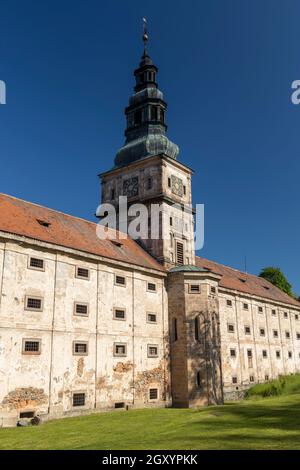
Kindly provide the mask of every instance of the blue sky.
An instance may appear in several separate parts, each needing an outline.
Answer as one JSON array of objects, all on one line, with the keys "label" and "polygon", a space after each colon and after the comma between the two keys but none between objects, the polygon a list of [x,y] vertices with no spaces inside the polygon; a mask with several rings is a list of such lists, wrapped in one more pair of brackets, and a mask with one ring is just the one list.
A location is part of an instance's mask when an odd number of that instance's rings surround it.
[{"label": "blue sky", "polygon": [[181,146],[180,161],[194,168],[193,203],[204,203],[206,208],[206,234],[205,247],[199,254],[243,270],[246,256],[248,272],[257,273],[266,265],[280,265],[300,295],[299,241],[300,237],[299,192],[300,154],[299,150],[300,106],[291,105],[291,82],[300,78],[299,29],[300,5],[299,0],[227,0],[143,1],[131,0],[87,1],[47,0],[42,1],[2,0],[0,20],[0,79],[7,83],[7,104],[0,107],[0,154],[1,158],[0,191],[82,217],[92,219],[99,200],[100,189],[97,174],[111,167],[117,149],[122,145],[125,121],[123,112],[134,85],[133,72],[142,54],[141,31],[141,17],[148,17],[150,38],[149,51],[159,69],[159,84],[169,105],[167,117],[170,138]]}]

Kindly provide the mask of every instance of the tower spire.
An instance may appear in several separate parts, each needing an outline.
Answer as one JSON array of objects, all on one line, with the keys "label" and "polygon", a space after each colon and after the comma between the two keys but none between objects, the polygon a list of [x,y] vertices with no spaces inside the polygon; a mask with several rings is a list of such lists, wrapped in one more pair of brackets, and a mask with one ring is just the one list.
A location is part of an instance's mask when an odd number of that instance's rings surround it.
[{"label": "tower spire", "polygon": [[147,54],[147,43],[149,39],[148,33],[148,29],[147,20],[144,16],[143,18],[143,34],[144,52],[144,56],[148,55]]}]

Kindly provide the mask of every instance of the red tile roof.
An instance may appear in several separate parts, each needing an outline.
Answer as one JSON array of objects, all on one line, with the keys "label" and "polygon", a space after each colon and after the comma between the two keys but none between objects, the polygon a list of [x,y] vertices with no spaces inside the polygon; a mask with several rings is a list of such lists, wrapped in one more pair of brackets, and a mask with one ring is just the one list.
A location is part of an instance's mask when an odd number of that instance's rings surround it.
[{"label": "red tile roof", "polygon": [[296,306],[296,307],[300,308],[300,303],[264,279],[254,275],[245,273],[212,261],[200,257],[196,257],[196,264],[198,267],[207,268],[213,272],[222,276],[219,285],[222,287],[242,292],[248,294],[266,298],[275,301]]},{"label": "red tile roof", "polygon": [[[0,193],[0,231],[6,232],[53,244],[60,246],[78,250],[91,254],[97,255],[114,260],[160,271],[165,271],[161,265],[141,247],[134,240],[128,239],[124,239],[120,240],[123,246],[119,247],[109,240],[102,240],[97,237],[96,232],[97,224],[38,205]],[[37,221],[49,223],[48,227],[42,225]]]}]

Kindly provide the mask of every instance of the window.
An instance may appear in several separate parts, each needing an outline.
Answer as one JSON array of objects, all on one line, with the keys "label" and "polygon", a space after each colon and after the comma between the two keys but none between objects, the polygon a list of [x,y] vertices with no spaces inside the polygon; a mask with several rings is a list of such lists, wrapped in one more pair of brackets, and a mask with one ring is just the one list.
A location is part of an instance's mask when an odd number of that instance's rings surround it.
[{"label": "window", "polygon": [[186,194],[186,187],[187,186],[183,185],[183,192],[185,196]]},{"label": "window", "polygon": [[76,277],[82,279],[89,279],[90,275],[90,273],[89,269],[80,267],[76,267]]},{"label": "window", "polygon": [[290,351],[289,350],[288,355],[289,359],[293,358],[292,357],[292,352]]},{"label": "window", "polygon": [[263,313],[263,307],[259,306],[258,308],[258,312],[261,313]]},{"label": "window", "polygon": [[134,124],[137,125],[141,124],[142,120],[142,111],[141,109],[137,109],[139,110],[135,111],[134,116]]},{"label": "window", "polygon": [[126,313],[125,309],[114,308],[113,314],[113,318],[116,320],[125,320],[126,318]]},{"label": "window", "polygon": [[173,340],[176,341],[177,341],[178,337],[177,324],[177,318],[173,318],[172,324],[173,336]]},{"label": "window", "polygon": [[298,331],[296,334],[297,340],[300,340],[300,334]]},{"label": "window", "polygon": [[276,310],[274,309],[272,309],[272,315],[275,316],[276,316]]},{"label": "window", "polygon": [[157,284],[148,282],[147,285],[147,290],[151,292],[156,292],[157,288],[156,290],[156,285]]},{"label": "window", "polygon": [[251,330],[250,326],[245,326],[245,335],[250,335],[251,334]]},{"label": "window", "polygon": [[52,224],[48,222],[40,219],[36,219],[39,224],[44,227],[48,228],[48,227]]},{"label": "window", "polygon": [[111,200],[114,200],[115,198],[115,189],[113,189],[115,188],[111,189]]},{"label": "window", "polygon": [[163,123],[164,123],[164,110],[162,109],[160,109],[160,122]]},{"label": "window", "polygon": [[171,179],[169,176],[168,181],[168,187],[171,188]]},{"label": "window", "polygon": [[157,315],[154,313],[147,313],[147,322],[150,323],[157,323]]},{"label": "window", "polygon": [[24,354],[28,354],[37,355],[41,353],[41,340],[39,339],[23,339],[22,349],[22,353]]},{"label": "window", "polygon": [[260,328],[260,336],[265,336],[265,329],[264,328]]},{"label": "window", "polygon": [[233,384],[237,384],[237,377],[235,376],[232,377],[232,382]]},{"label": "window", "polygon": [[236,349],[232,349],[234,348],[230,349],[230,356],[234,358],[236,357]]},{"label": "window", "polygon": [[276,358],[280,358],[281,356],[281,354],[279,350],[277,350],[276,353]]},{"label": "window", "polygon": [[267,350],[263,350],[262,353],[263,358],[267,358]]},{"label": "window", "polygon": [[158,357],[158,346],[156,345],[148,345],[147,349],[148,351],[148,357],[150,358],[154,357]]},{"label": "window", "polygon": [[173,219],[174,218],[170,217],[169,222],[170,226],[173,226]]},{"label": "window", "polygon": [[192,293],[200,293],[200,285],[198,284],[190,284],[189,287],[189,292]]},{"label": "window", "polygon": [[228,332],[233,333],[234,331],[234,325],[232,324],[228,324]]},{"label": "window", "polygon": [[158,119],[158,112],[157,107],[152,105],[150,108],[150,120],[153,121],[157,121]]},{"label": "window", "polygon": [[232,300],[227,299],[226,303],[228,307],[232,307]]},{"label": "window", "polygon": [[125,402],[116,402],[114,406],[116,410],[117,409],[125,408]]},{"label": "window", "polygon": [[85,393],[73,393],[72,401],[73,405],[73,407],[76,407],[85,406]]},{"label": "window", "polygon": [[179,242],[177,242],[176,245],[176,251],[177,263],[179,264],[183,264],[184,259],[183,252],[183,243]]},{"label": "window", "polygon": [[201,374],[199,370],[196,375],[196,386],[199,390],[201,387]]},{"label": "window", "polygon": [[20,412],[19,417],[21,418],[19,419],[33,418],[34,416],[34,411],[28,411],[24,412]]},{"label": "window", "polygon": [[199,329],[200,327],[199,322],[199,318],[200,317],[196,316],[194,322],[194,332],[195,340],[198,341],[199,341]]},{"label": "window", "polygon": [[214,287],[212,286],[210,290],[212,294],[216,294],[216,287]]},{"label": "window", "polygon": [[127,347],[126,343],[114,343],[114,356],[119,357],[125,357],[127,354]]},{"label": "window", "polygon": [[253,361],[252,350],[250,349],[247,350],[248,363],[248,367],[251,368],[253,367]]},{"label": "window", "polygon": [[243,303],[243,309],[245,310],[249,310],[249,305],[247,303]]},{"label": "window", "polygon": [[273,336],[274,338],[278,338],[278,331],[277,330],[273,330]]},{"label": "window", "polygon": [[73,344],[73,355],[88,355],[88,343],[86,342],[80,342],[74,341]]},{"label": "window", "polygon": [[286,338],[289,339],[290,339],[290,333],[291,332],[287,331],[285,333]]},{"label": "window", "polygon": [[28,267],[35,270],[44,271],[45,269],[45,264],[43,259],[38,258],[34,257],[30,257],[29,260],[29,265]]},{"label": "window", "polygon": [[295,319],[297,322],[299,318],[298,314],[295,314]]},{"label": "window", "polygon": [[115,284],[119,286],[125,286],[126,284],[126,280],[124,276],[116,275],[115,278]]},{"label": "window", "polygon": [[149,177],[147,179],[147,188],[148,190],[152,189],[152,179],[153,178]]},{"label": "window", "polygon": [[79,303],[75,302],[74,309],[74,313],[75,315],[84,316],[88,316],[88,304],[86,303]]},{"label": "window", "polygon": [[253,375],[251,375],[249,379],[250,379],[250,382],[254,382],[254,380],[255,380]]},{"label": "window", "polygon": [[152,400],[157,400],[158,398],[158,389],[156,388],[150,388],[149,391],[149,399]]},{"label": "window", "polygon": [[42,299],[43,298],[35,297],[26,297],[25,304],[25,308],[26,310],[37,311],[42,311],[43,304]]},{"label": "window", "polygon": [[265,374],[265,381],[268,381],[269,379],[269,375],[267,374]]},{"label": "window", "polygon": [[286,312],[284,312],[284,318],[287,319],[288,317],[288,313]]}]

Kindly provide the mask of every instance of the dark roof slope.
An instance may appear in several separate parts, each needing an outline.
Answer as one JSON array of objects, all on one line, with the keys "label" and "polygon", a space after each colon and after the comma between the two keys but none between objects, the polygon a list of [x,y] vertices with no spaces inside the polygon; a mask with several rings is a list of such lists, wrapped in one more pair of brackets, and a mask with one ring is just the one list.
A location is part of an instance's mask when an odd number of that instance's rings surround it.
[{"label": "dark roof slope", "polygon": [[196,257],[196,265],[199,267],[208,269],[217,274],[222,275],[219,285],[222,287],[265,298],[282,303],[294,305],[296,307],[300,308],[300,303],[264,279],[254,275],[246,273],[200,257]]},{"label": "dark roof slope", "polygon": [[[123,246],[118,246],[108,239],[104,240],[97,237],[96,230],[97,224],[38,205],[0,193],[0,231],[18,235],[68,248],[79,250],[90,254],[97,255],[114,260],[160,271],[165,271],[163,267],[141,247],[133,240],[128,238],[120,240]],[[49,225],[47,226],[43,225],[44,222]]]}]

